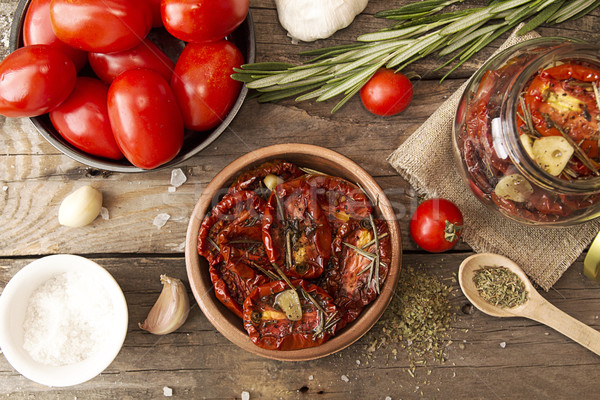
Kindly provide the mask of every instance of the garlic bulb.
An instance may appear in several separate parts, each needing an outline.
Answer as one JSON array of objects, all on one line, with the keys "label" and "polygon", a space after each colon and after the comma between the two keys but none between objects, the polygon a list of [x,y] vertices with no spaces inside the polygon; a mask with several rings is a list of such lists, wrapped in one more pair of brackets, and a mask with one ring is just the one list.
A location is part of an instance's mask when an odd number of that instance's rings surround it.
[{"label": "garlic bulb", "polygon": [[102,206],[102,193],[96,189],[90,186],[83,186],[63,199],[59,208],[58,219],[61,225],[72,227],[82,227],[92,222],[100,213]]},{"label": "garlic bulb", "polygon": [[279,19],[282,26],[288,31],[288,35],[295,39],[308,42],[326,38],[330,36],[338,30],[345,28],[354,20],[354,18],[364,10],[369,0],[275,0]]},{"label": "garlic bulb", "polygon": [[162,335],[170,333],[176,330],[183,325],[189,315],[190,307],[189,300],[185,286],[179,279],[169,277],[166,275],[160,275],[160,281],[164,285],[158,299],[150,311],[146,319],[143,323],[138,323],[139,328],[147,331],[153,334]]}]

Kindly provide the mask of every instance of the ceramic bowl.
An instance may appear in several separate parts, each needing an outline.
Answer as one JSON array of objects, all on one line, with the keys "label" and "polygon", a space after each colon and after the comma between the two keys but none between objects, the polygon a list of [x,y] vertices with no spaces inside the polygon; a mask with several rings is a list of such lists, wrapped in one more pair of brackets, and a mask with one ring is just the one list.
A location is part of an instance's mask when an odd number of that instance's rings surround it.
[{"label": "ceramic bowl", "polygon": [[[266,358],[288,361],[297,361],[314,359],[326,356],[346,348],[365,334],[378,320],[391,300],[397,285],[401,262],[401,239],[400,230],[393,208],[382,190],[371,176],[358,165],[349,159],[329,149],[305,144],[283,144],[258,149],[239,158],[224,168],[208,185],[201,195],[192,213],[187,232],[185,255],[188,278],[195,298],[208,320],[229,340],[243,349]],[[219,302],[215,295],[209,275],[207,261],[197,253],[197,246],[199,229],[204,216],[210,211],[232,182],[241,172],[271,159],[282,159],[295,163],[300,166],[314,169],[360,184],[371,197],[379,200],[378,215],[388,221],[392,247],[392,258],[388,276],[377,299],[365,308],[358,318],[322,345],[306,349],[283,351],[262,349],[251,342],[240,319]]]},{"label": "ceramic bowl", "polygon": [[[47,114],[30,118],[38,132],[53,146],[58,150],[71,158],[88,166],[108,171],[121,172],[142,172],[149,171],[134,166],[125,159],[119,160],[112,160],[91,155],[78,149],[63,139],[53,126]],[[175,158],[155,169],[170,168],[188,159],[206,148],[220,136],[230,124],[241,107],[248,91],[243,85],[235,103],[229,113],[219,125],[209,131],[203,132],[186,131],[182,148]],[[255,35],[252,17],[250,11],[244,22],[228,37],[240,50],[247,64],[255,61]],[[170,57],[175,60],[186,44],[174,38],[164,28],[153,28],[149,35],[150,39]],[[11,52],[22,46],[22,28],[28,6],[31,0],[21,0],[16,10],[11,27],[10,44],[9,48]],[[93,74],[87,66],[79,75],[88,75]]]},{"label": "ceramic bowl", "polygon": [[[124,295],[116,281],[103,267],[88,259],[73,255],[52,255],[35,260],[17,272],[4,289],[0,297],[0,347],[8,362],[23,376],[33,381],[44,385],[61,387],[75,385],[86,381],[98,375],[110,365],[119,352],[126,336],[128,324],[128,310]],[[110,334],[104,341],[100,349],[82,361],[68,365],[60,366],[48,365],[35,361],[23,347],[24,337],[24,330],[23,326],[30,297],[42,284],[54,276],[73,271],[79,271],[93,278],[94,285],[105,290],[112,301],[114,312],[112,316]]]}]

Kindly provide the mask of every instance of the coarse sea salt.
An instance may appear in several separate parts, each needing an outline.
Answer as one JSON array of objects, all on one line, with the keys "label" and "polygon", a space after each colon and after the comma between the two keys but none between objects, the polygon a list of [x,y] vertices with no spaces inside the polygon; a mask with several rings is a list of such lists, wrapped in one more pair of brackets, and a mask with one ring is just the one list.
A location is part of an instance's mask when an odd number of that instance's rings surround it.
[{"label": "coarse sea salt", "polygon": [[29,300],[23,325],[24,333],[23,347],[35,361],[52,366],[70,365],[84,360],[102,349],[104,342],[110,337],[114,310],[112,301],[105,288],[99,287],[93,276],[86,275],[78,271],[72,271],[53,276],[35,289]]}]

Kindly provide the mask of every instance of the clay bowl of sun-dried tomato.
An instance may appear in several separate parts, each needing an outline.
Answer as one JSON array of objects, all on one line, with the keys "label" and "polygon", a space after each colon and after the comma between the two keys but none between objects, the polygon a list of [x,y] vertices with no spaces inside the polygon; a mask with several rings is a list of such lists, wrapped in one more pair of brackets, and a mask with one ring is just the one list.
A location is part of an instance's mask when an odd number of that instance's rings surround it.
[{"label": "clay bowl of sun-dried tomato", "polygon": [[195,298],[204,314],[220,333],[243,349],[267,358],[288,361],[310,360],[326,356],[346,348],[365,334],[378,320],[390,302],[397,284],[401,262],[401,235],[395,213],[384,192],[370,175],[353,161],[329,149],[305,144],[283,144],[258,149],[234,161],[222,170],[205,188],[192,213],[187,232],[185,257],[189,281]]}]

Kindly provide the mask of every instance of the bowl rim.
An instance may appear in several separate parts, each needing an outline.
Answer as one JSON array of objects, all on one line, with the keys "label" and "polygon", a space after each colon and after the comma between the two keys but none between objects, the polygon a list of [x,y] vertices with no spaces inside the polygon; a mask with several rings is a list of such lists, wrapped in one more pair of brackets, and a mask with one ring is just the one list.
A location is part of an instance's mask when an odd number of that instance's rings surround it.
[{"label": "bowl rim", "polygon": [[[354,343],[369,331],[379,319],[391,301],[396,289],[400,275],[402,250],[400,228],[393,207],[381,188],[367,172],[352,160],[332,150],[319,146],[296,143],[290,143],[264,147],[243,155],[229,164],[212,179],[202,193],[192,212],[186,235],[185,259],[188,278],[194,297],[206,317],[217,330],[233,343],[245,350],[263,357],[283,361],[303,361],[321,358],[342,350]],[[365,307],[357,319],[322,345],[298,350],[270,350],[259,347],[252,342],[243,328],[239,329],[224,318],[220,317],[219,310],[214,303],[216,301],[212,284],[201,279],[199,266],[200,260],[196,247],[199,229],[204,217],[210,210],[214,194],[227,185],[233,177],[252,165],[273,159],[284,159],[290,154],[322,158],[340,165],[347,165],[362,184],[365,191],[372,197],[375,192],[379,203],[379,212],[388,223],[392,246],[392,256],[388,275],[379,295],[373,302]],[[210,300],[205,300],[208,295]]]},{"label": "bowl rim", "polygon": [[[0,346],[4,355],[11,366],[27,379],[50,387],[61,387],[77,385],[93,378],[106,369],[114,360],[122,348],[128,329],[128,309],[125,297],[119,285],[112,275],[104,268],[95,262],[82,256],[67,254],[56,254],[36,259],[19,270],[10,280],[0,296]],[[51,366],[37,362],[31,358],[25,349],[19,346],[20,341],[14,338],[15,333],[12,327],[15,318],[21,320],[22,316],[14,317],[15,302],[21,302],[22,307],[26,309],[31,293],[46,281],[56,275],[71,271],[81,271],[94,276],[95,280],[104,287],[111,299],[114,307],[113,333],[105,348],[82,361],[73,364],[61,366]]]},{"label": "bowl rim", "polygon": [[[29,118],[40,135],[57,150],[68,157],[89,167],[112,172],[129,173],[140,173],[160,170],[174,167],[189,159],[208,147],[227,129],[241,108],[248,93],[246,86],[242,85],[240,92],[231,109],[221,123],[211,130],[203,141],[184,154],[179,153],[171,160],[153,169],[144,169],[116,160],[106,159],[86,153],[77,149],[64,139],[55,137],[61,135],[52,133],[47,130],[47,122],[44,115]],[[15,51],[20,45],[22,41],[22,28],[31,0],[19,0],[10,28],[9,43],[9,53]],[[246,17],[242,23],[236,30],[247,29],[248,33],[247,51],[244,55],[245,63],[254,63],[256,56],[256,35],[251,10],[249,9]],[[192,134],[203,135],[207,132],[192,132]],[[186,137],[191,132],[186,129]],[[162,29],[160,27],[151,29]]]}]

